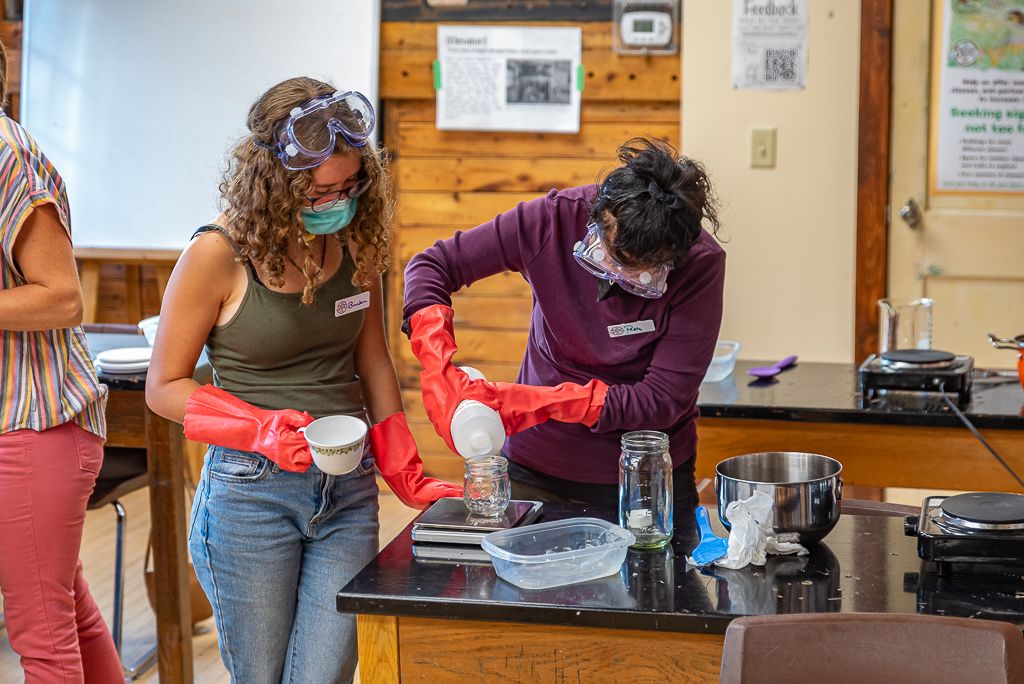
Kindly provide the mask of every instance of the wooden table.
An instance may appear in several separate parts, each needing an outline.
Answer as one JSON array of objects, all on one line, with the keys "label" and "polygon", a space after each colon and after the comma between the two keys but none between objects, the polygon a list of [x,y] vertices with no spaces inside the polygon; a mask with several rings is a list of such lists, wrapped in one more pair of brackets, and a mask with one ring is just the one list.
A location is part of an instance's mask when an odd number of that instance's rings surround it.
[{"label": "wooden table", "polygon": [[[184,439],[181,425],[160,417],[148,409],[145,400],[145,375],[120,379],[100,378],[110,389],[107,411],[108,427],[107,446],[145,448],[147,452],[155,582],[155,603],[160,681],[172,684],[192,684],[193,678],[192,638],[189,574],[186,549],[187,529],[184,468]],[[89,333],[88,340],[93,356],[104,349],[132,346],[147,346],[142,336]]]}]

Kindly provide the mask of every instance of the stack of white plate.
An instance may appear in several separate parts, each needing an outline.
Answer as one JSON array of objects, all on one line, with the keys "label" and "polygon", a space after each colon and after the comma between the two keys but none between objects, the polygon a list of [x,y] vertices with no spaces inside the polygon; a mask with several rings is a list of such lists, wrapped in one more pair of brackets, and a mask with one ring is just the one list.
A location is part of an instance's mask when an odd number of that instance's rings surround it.
[{"label": "stack of white plate", "polygon": [[96,355],[95,366],[98,373],[109,376],[120,376],[143,375],[147,372],[153,347],[128,347],[105,350]]}]

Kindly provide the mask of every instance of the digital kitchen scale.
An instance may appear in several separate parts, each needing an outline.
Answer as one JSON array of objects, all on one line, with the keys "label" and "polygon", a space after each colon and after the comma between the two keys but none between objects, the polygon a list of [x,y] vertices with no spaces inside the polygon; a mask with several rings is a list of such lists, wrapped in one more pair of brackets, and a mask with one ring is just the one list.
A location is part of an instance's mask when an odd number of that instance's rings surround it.
[{"label": "digital kitchen scale", "polygon": [[479,545],[485,535],[493,532],[529,524],[539,516],[543,504],[538,501],[511,500],[502,517],[488,518],[471,515],[467,509],[462,498],[444,498],[435,503],[414,521],[411,534],[414,542],[426,542],[442,544],[452,544]]},{"label": "digital kitchen scale", "polygon": [[466,564],[482,564],[491,565],[491,560],[489,554],[478,546],[459,544],[415,543],[411,545],[413,555],[417,560],[426,562],[435,561],[446,563],[456,562]]}]

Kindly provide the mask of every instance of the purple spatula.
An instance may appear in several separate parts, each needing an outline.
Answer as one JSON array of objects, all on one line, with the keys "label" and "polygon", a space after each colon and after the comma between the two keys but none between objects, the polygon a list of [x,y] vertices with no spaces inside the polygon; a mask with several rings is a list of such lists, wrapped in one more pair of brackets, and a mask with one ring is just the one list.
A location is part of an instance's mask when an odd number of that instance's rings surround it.
[{"label": "purple spatula", "polygon": [[755,367],[748,370],[746,374],[758,378],[770,378],[778,374],[783,370],[791,366],[796,362],[798,357],[794,354],[779,361],[771,366],[763,367]]}]

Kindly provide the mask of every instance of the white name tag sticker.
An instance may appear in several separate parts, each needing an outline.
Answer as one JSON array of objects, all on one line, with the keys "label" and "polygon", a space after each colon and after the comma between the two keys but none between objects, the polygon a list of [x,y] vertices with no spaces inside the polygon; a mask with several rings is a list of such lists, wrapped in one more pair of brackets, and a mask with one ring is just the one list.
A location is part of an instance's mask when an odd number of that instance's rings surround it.
[{"label": "white name tag sticker", "polygon": [[651,332],[655,332],[655,325],[652,319],[647,319],[629,323],[625,323],[608,326],[608,333],[611,338],[615,338],[619,337]]},{"label": "white name tag sticker", "polygon": [[347,298],[337,300],[335,304],[335,316],[338,317],[357,311],[368,308],[370,301],[370,292],[363,292]]}]

